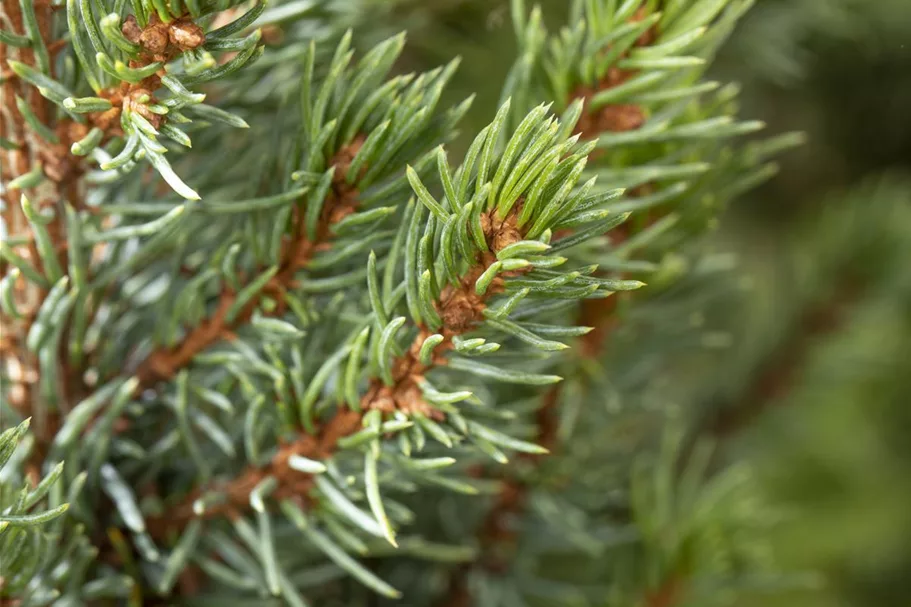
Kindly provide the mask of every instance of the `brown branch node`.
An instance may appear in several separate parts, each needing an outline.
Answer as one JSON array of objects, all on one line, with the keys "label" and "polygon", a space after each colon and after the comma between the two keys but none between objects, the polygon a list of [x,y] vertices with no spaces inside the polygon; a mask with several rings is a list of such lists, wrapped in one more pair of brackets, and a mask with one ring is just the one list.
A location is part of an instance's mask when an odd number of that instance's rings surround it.
[{"label": "brown branch node", "polygon": [[[583,98],[584,106],[576,131],[587,138],[593,138],[603,132],[627,132],[641,128],[646,120],[646,111],[638,104],[608,104],[593,113],[589,111],[591,98],[599,92],[611,89],[624,84],[638,72],[622,69],[614,66],[609,68],[602,80],[593,87],[581,84],[571,93],[570,98]],[[648,30],[634,43],[634,47],[645,47],[654,43],[658,36],[657,25]],[[648,17],[647,9],[643,6],[631,17],[630,22],[639,22]]]},{"label": "brown branch node", "polygon": [[405,354],[395,360],[392,367],[393,384],[388,386],[378,379],[373,380],[361,403],[363,410],[377,409],[387,413],[399,411],[409,415],[417,413],[440,421],[445,416],[424,400],[420,385],[426,372],[435,366],[446,364],[445,353],[453,347],[453,338],[470,330],[484,319],[483,312],[490,297],[503,291],[505,278],[526,271],[522,270],[498,274],[493,280],[484,294],[478,294],[475,289],[476,280],[496,261],[496,253],[523,238],[517,222],[522,200],[505,217],[500,219],[495,209],[481,215],[481,225],[489,250],[478,255],[477,261],[462,277],[457,284],[446,285],[435,305],[443,325],[439,332],[445,338],[435,349],[434,358],[428,366],[419,360],[419,352],[424,340],[433,332],[425,328],[420,331]]}]

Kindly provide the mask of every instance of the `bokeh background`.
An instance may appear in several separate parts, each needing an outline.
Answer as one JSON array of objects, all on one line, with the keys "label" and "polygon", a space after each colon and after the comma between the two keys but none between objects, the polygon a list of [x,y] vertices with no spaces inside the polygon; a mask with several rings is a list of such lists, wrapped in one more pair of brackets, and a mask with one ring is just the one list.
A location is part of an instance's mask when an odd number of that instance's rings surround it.
[{"label": "bokeh background", "polygon": [[[742,116],[764,120],[772,134],[798,130],[806,134],[806,144],[782,157],[779,175],[729,209],[712,238],[716,246],[737,256],[736,288],[711,303],[707,312],[719,355],[701,358],[673,379],[676,398],[693,420],[692,439],[710,437],[722,447],[720,466],[747,463],[760,471],[756,494],[768,502],[775,519],[769,530],[778,566],[793,582],[757,580],[755,592],[738,595],[737,605],[864,606],[911,606],[911,0],[759,0],[720,55],[713,77],[742,85]],[[459,54],[466,59],[449,94],[455,99],[477,91],[478,99],[464,131],[473,132],[488,121],[514,54],[507,2],[499,0],[373,0],[384,7],[388,32],[409,29],[408,67],[426,69]],[[556,25],[565,17],[566,0],[544,0],[539,3]]]}]

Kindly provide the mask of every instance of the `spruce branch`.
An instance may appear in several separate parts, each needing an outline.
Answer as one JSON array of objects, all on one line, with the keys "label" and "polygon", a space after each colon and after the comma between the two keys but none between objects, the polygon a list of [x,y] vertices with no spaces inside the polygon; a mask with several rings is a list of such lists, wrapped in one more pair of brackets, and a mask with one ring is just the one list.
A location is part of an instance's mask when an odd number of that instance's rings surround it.
[{"label": "spruce branch", "polygon": [[291,500],[305,505],[315,485],[315,475],[311,473],[301,474],[301,465],[295,462],[302,460],[317,462],[329,458],[338,448],[338,440],[351,435],[362,429],[362,416],[355,412],[343,411],[321,426],[317,435],[302,435],[299,439],[280,448],[265,467],[251,467],[229,482],[215,488],[215,492],[223,496],[212,504],[205,504],[206,492],[212,492],[212,488],[198,488],[177,505],[167,510],[166,516],[149,519],[149,534],[154,538],[165,539],[170,531],[182,529],[194,520],[215,519],[221,517],[236,518],[251,509],[250,496],[253,490],[267,478],[278,479],[278,487],[271,496],[278,500]]},{"label": "spruce branch", "polygon": [[[65,40],[36,42],[42,15],[0,27],[14,62],[0,61],[4,82],[16,86],[17,133],[3,133],[3,151],[24,152],[12,181],[21,226],[2,250],[3,352],[35,357],[14,372],[37,383],[31,399],[55,414],[29,453],[15,456],[35,488],[42,474],[61,474],[67,489],[87,485],[60,523],[77,554],[41,567],[60,601],[187,601],[200,603],[283,601],[296,607],[325,599],[326,580],[345,575],[364,589],[332,581],[347,602],[368,592],[399,599],[402,574],[382,575],[374,557],[412,557],[465,565],[453,588],[491,569],[505,580],[521,537],[510,518],[541,515],[584,551],[601,550],[605,527],[601,499],[588,520],[572,496],[547,495],[574,484],[565,473],[605,462],[598,413],[584,411],[584,442],[575,441],[572,401],[596,391],[588,376],[612,347],[613,330],[651,299],[626,297],[647,279],[659,295],[698,263],[681,262],[680,250],[706,229],[726,200],[768,176],[781,141],[739,149],[719,142],[758,126],[734,121],[734,92],[701,83],[702,63],[748,2],[574,2],[573,29],[552,40],[517,1],[514,17],[523,50],[494,121],[478,133],[460,166],[451,167],[444,146],[471,102],[437,109],[458,60],[428,73],[386,77],[402,51],[402,35],[384,41],[355,60],[350,31],[332,46],[310,42],[332,30],[320,20],[331,3],[303,1],[266,7],[264,2],[70,0],[55,19]],[[494,504],[474,546],[438,544],[421,536],[426,514],[413,508],[415,500],[438,498],[433,488],[469,495],[491,493]],[[665,575],[631,589],[637,602],[664,602]],[[625,521],[668,509],[658,498],[622,512]],[[21,324],[15,341],[6,339],[7,320]],[[513,464],[488,474],[488,461]],[[145,160],[172,186],[168,192]],[[38,594],[24,605],[53,600]],[[88,524],[90,542],[76,524]]]},{"label": "spruce branch", "polygon": [[[716,84],[699,82],[705,65],[749,3],[701,3],[689,9],[675,5],[662,12],[655,2],[610,4],[575,2],[571,9],[571,28],[564,29],[558,37],[549,38],[541,23],[541,13],[536,7],[527,19],[523,1],[513,2],[513,17],[521,54],[510,75],[505,93],[528,103],[550,99],[565,107],[582,106],[577,132],[586,139],[597,139],[591,171],[606,185],[629,188],[627,198],[607,208],[633,212],[633,218],[612,232],[604,250],[578,248],[575,252],[581,260],[599,264],[614,280],[642,276],[641,271],[629,272],[636,264],[628,261],[633,254],[656,263],[671,250],[703,233],[722,203],[769,176],[771,165],[762,165],[771,150],[782,150],[776,141],[749,146],[726,156],[718,154],[716,141],[758,129],[759,122],[734,123],[724,102],[733,93],[722,90],[716,101],[699,99],[717,88]],[[503,575],[509,568],[509,554],[514,553],[520,535],[508,522],[525,508],[533,488],[527,475],[506,474],[499,497],[483,519],[478,532],[482,567]],[[579,353],[595,362],[603,357],[611,334],[632,302],[626,292],[622,298],[584,300],[579,306],[579,324],[591,328],[580,340]],[[539,444],[555,451],[565,383],[550,388],[535,415]],[[459,568],[449,582],[453,601],[470,601],[469,582],[473,568],[469,565]],[[570,380],[585,382],[587,362],[571,357],[563,367]],[[681,277],[657,274],[653,279],[659,292]],[[699,195],[711,201],[711,212],[693,203]],[[533,468],[548,459],[533,458],[529,463]],[[681,162],[685,149],[689,168]]]},{"label": "spruce branch", "polygon": [[[95,212],[70,203],[66,209],[68,249],[75,257],[60,262],[70,273],[50,290],[48,309],[57,315],[51,319],[38,318],[36,340],[51,327],[56,327],[52,351],[69,340],[59,338],[77,292],[91,291],[92,310],[76,307],[72,336],[79,353],[85,353],[84,339],[104,321],[129,310],[118,309],[116,287],[125,279],[123,270],[141,268],[150,258],[141,251],[124,266],[120,259],[122,241],[150,244],[171,249],[194,230],[194,214],[241,214],[249,221],[257,219],[255,213],[277,209],[277,262],[242,269],[229,262],[250,263],[236,246],[222,264],[226,295],[214,299],[214,321],[203,319],[199,329],[188,329],[189,343],[156,349],[134,370],[130,364],[126,376],[100,378],[95,392],[78,403],[70,415],[47,435],[54,438],[50,457],[54,462],[63,453],[75,454],[76,440],[83,434],[93,446],[88,465],[93,485],[99,480],[126,524],[135,534],[137,551],[151,562],[159,558],[129,490],[116,468],[104,463],[116,433],[129,433],[131,422],[125,410],[143,391],[177,375],[177,384],[186,383],[186,366],[208,346],[250,326],[268,335],[297,328],[279,318],[289,311],[302,312],[291,291],[300,291],[300,270],[326,276],[322,290],[348,259],[363,249],[358,231],[379,233],[380,224],[396,211],[390,204],[408,183],[402,171],[405,160],[421,166],[421,156],[450,134],[469,104],[464,104],[436,117],[434,107],[457,62],[424,75],[399,77],[376,89],[400,52],[403,40],[400,35],[374,48],[354,69],[346,69],[350,31],[336,51],[336,72],[322,79],[313,99],[305,99],[296,155],[299,171],[285,173],[286,193],[231,203],[207,202],[195,207],[165,203],[168,212],[145,225],[132,222],[129,213],[161,203],[130,205],[116,228],[103,219],[116,205]],[[143,30],[126,33],[124,39],[133,44],[163,44],[164,21],[150,13]],[[103,100],[64,98],[62,108],[92,112],[107,106]],[[144,131],[126,143],[129,152],[119,156],[129,163],[134,150],[154,142],[145,117]],[[209,119],[234,120],[230,115],[205,105],[191,108]],[[179,80],[169,80],[170,73],[159,78],[175,94],[193,97]],[[4,280],[4,312],[15,316],[21,309],[9,304],[10,280]],[[97,350],[92,353],[98,368],[108,368],[109,351]],[[32,266],[13,256],[19,275],[32,271]],[[193,41],[180,34],[172,44],[169,29],[167,48]],[[182,436],[192,444],[192,428],[182,419]],[[124,72],[125,77],[144,77],[135,84],[143,84],[145,73]],[[32,79],[55,87],[28,70],[21,70]],[[203,417],[212,433],[220,429],[209,418]],[[20,344],[8,344],[16,355],[25,351]],[[256,487],[245,487],[247,505]],[[311,68],[305,88],[309,91],[314,77]],[[41,375],[49,383],[56,374],[48,372]],[[171,19],[185,33],[183,20]],[[35,279],[44,284],[46,280],[35,270]],[[249,271],[257,275],[245,284]],[[183,415],[198,415],[183,408]]]},{"label": "spruce branch", "polygon": [[[484,313],[488,299],[505,291],[505,278],[520,275],[532,269],[525,263],[513,263],[514,269],[503,272],[504,264],[497,259],[499,253],[509,246],[524,240],[523,235],[517,226],[521,202],[505,217],[499,218],[495,209],[480,214],[477,218],[485,250],[479,253],[477,261],[458,277],[457,283],[446,285],[425,312],[433,327],[421,330],[404,353],[385,365],[391,369],[385,379],[375,378],[361,401],[363,410],[379,410],[389,413],[400,411],[410,414],[417,413],[440,419],[444,416],[425,401],[420,385],[425,374],[437,365],[446,365],[443,354],[455,348],[455,339],[473,329],[485,319]],[[425,344],[432,336],[440,336],[431,341],[432,353],[428,355]],[[419,193],[424,194],[423,186],[414,175],[414,183]],[[443,210],[428,198],[428,208]]]},{"label": "spruce branch", "polygon": [[[2,139],[11,143],[4,151],[4,229],[15,239],[4,245],[2,267],[6,298],[2,318],[5,330],[3,357],[8,377],[16,384],[10,392],[14,406],[34,419],[38,446],[34,451],[38,462],[61,423],[52,407],[36,405],[32,385],[39,381],[43,404],[56,405],[59,382],[64,407],[85,395],[78,357],[63,354],[71,335],[65,321],[73,307],[87,307],[88,298],[81,268],[67,210],[85,210],[85,176],[90,162],[104,163],[111,158],[102,148],[126,143],[114,164],[132,163],[133,154],[145,155],[186,194],[192,192],[174,175],[162,154],[166,149],[156,142],[157,128],[165,126],[166,105],[157,105],[153,96],[163,80],[179,81],[163,70],[172,60],[198,48],[206,38],[181,3],[171,3],[169,10],[177,13],[149,13],[144,5],[119,28],[116,14],[102,19],[91,1],[68,0],[65,9],[70,45],[82,69],[76,73],[55,57],[67,44],[66,39],[52,40],[56,8],[49,2],[4,2],[2,20],[24,43],[2,47],[1,64],[10,68],[3,81]],[[98,308],[76,312],[84,319],[96,315]],[[88,85],[94,96],[76,97]],[[185,138],[182,132],[169,125],[172,134]],[[76,276],[62,277],[64,267]],[[204,95],[196,95],[191,101],[197,104]],[[98,52],[91,61],[89,47]]]},{"label": "spruce branch", "polygon": [[[462,337],[485,325],[524,339],[543,351],[562,350],[562,344],[544,340],[505,319],[523,299],[590,297],[602,293],[599,285],[584,284],[578,272],[546,274],[543,269],[562,265],[565,259],[548,253],[559,249],[561,242],[549,243],[558,221],[601,199],[569,196],[585,165],[587,149],[568,136],[571,126],[546,117],[547,107],[541,106],[531,111],[513,132],[497,161],[501,132],[510,107],[508,101],[501,108],[494,122],[479,133],[467,154],[465,163],[451,176],[443,149],[439,153],[440,180],[447,195],[440,202],[430,193],[413,170],[408,175],[420,204],[411,208],[399,236],[405,241],[405,291],[409,312],[417,332],[404,352],[386,360],[394,351],[393,344],[378,348],[376,365],[380,370],[360,403],[361,409],[439,415],[433,411],[442,400],[424,385],[426,374],[435,367],[446,366],[502,381],[538,385],[555,382],[557,377],[501,371],[482,364],[463,364],[445,355],[451,352],[489,352],[485,339],[467,340]],[[620,216],[594,223],[595,234],[619,224],[626,217]],[[501,309],[489,309],[490,299],[505,293],[510,296]],[[372,299],[376,319],[389,318],[379,298]],[[400,330],[402,321],[394,318],[383,327],[383,335]],[[422,231],[424,208],[431,212]],[[511,287],[527,276],[520,288]],[[434,236],[434,230],[440,230],[439,241]],[[522,183],[523,173],[531,178]]]},{"label": "spruce branch", "polygon": [[[510,281],[524,280],[515,308],[521,300],[560,299],[610,295],[602,286],[578,283],[580,272],[567,272],[559,282],[538,270],[563,264],[562,257],[547,254],[553,228],[561,216],[573,216],[601,200],[568,196],[585,162],[585,151],[566,133],[556,139],[544,106],[533,110],[504,146],[515,153],[498,156],[500,131],[509,107],[505,104],[492,125],[480,133],[469,160],[452,175],[448,172],[442,147],[435,151],[442,182],[455,199],[435,199],[416,172],[409,168],[406,175],[421,204],[409,203],[398,237],[402,255],[390,271],[389,293],[381,293],[375,254],[369,257],[368,276],[373,313],[353,328],[345,345],[319,368],[301,403],[302,424],[288,440],[283,440],[265,465],[251,464],[231,480],[198,488],[160,517],[150,519],[147,530],[153,537],[166,538],[193,520],[228,517],[238,521],[250,510],[268,512],[276,507],[302,531],[341,515],[348,525],[397,543],[391,508],[379,491],[377,467],[406,466],[411,453],[410,441],[390,445],[390,437],[413,429],[449,448],[466,439],[499,461],[503,449],[542,454],[540,447],[487,426],[489,422],[453,405],[472,397],[472,392],[442,392],[446,378],[429,378],[437,371],[530,385],[550,384],[560,378],[479,363],[463,364],[466,355],[489,352],[486,339],[469,337],[480,330],[503,332],[508,344],[517,336],[545,351],[562,350],[558,342],[542,339],[506,318],[510,313],[489,307],[490,302],[516,299]],[[347,496],[352,490],[329,472],[359,459],[364,462],[364,489],[372,516],[365,515]],[[336,389],[340,399],[333,413],[313,417],[312,399],[333,368],[345,369]],[[515,190],[522,173],[509,173],[517,167],[531,167],[537,159],[567,157],[544,175]],[[394,339],[407,322],[406,316],[390,318],[404,295],[411,318],[409,346]],[[426,471],[415,478],[456,488],[460,483]],[[252,497],[263,486],[269,486],[268,506],[257,506]],[[598,224],[605,230],[623,220],[621,216]],[[357,388],[365,371],[368,386],[360,396]],[[404,280],[398,287],[391,287],[399,274]],[[542,136],[547,145],[533,145]],[[399,449],[404,460],[392,456]]]},{"label": "spruce branch", "polygon": [[[606,61],[606,66],[595,72],[604,74],[593,88],[580,82],[566,99],[581,99],[581,118],[575,129],[583,138],[592,139],[604,132],[624,132],[640,129],[645,121],[645,112],[639,105],[603,103],[607,94],[598,96],[598,104],[594,108],[593,99],[600,93],[621,86],[637,74],[632,71],[624,70]],[[518,532],[510,528],[508,521],[525,509],[529,488],[525,482],[517,478],[505,478],[497,499],[481,523],[478,534],[482,557],[482,566],[493,572],[504,573],[510,564],[502,558],[511,551],[504,546],[515,546]],[[580,326],[589,328],[589,332],[580,339],[583,355],[594,358],[599,356],[619,300],[616,296],[608,299],[589,299],[581,302]],[[555,385],[547,391],[535,416],[535,421],[538,431],[537,442],[549,451],[557,447],[557,409],[560,399],[560,385]],[[641,6],[629,17],[626,25],[618,28],[638,34],[632,38],[633,47],[646,47],[656,40],[656,19],[645,20],[648,14],[646,6]],[[450,582],[451,605],[471,602],[466,579],[471,569],[470,565],[459,569]],[[520,40],[541,39],[533,32],[540,21],[540,13],[535,9],[529,21],[528,32]],[[631,224],[626,222],[611,234],[613,243],[621,242],[628,237]],[[521,19],[525,12],[521,2],[513,5],[514,14]],[[539,459],[538,455],[525,455],[531,465],[536,465]],[[605,50],[609,54],[614,51],[609,45]],[[627,49],[619,58],[630,55]]]},{"label": "spruce branch", "polygon": [[[404,176],[396,176],[397,165],[389,154],[407,152],[414,154],[434,141],[435,133],[430,129],[429,114],[457,64],[425,74],[409,85],[411,78],[394,78],[374,92],[368,89],[385,75],[402,49],[403,37],[397,36],[378,45],[364,57],[356,67],[345,68],[350,59],[350,30],[335,50],[335,71],[326,76],[313,100],[309,93],[316,85],[312,70],[316,47],[312,42],[306,59],[302,121],[303,149],[301,162],[305,167],[289,176],[305,186],[289,193],[234,204],[208,203],[203,209],[213,213],[240,213],[278,207],[288,227],[281,239],[277,263],[250,271],[262,283],[226,280],[224,292],[213,304],[213,313],[196,327],[188,331],[179,344],[154,351],[137,367],[140,389],[171,378],[188,365],[196,355],[251,321],[255,310],[267,317],[281,317],[288,312],[288,294],[305,285],[302,271],[318,272],[341,264],[356,251],[353,229],[359,226],[372,230],[395,209],[382,206],[405,183]],[[379,193],[363,204],[361,191],[380,183]],[[451,126],[465,108],[460,108],[448,117]],[[267,300],[272,306],[262,307]],[[397,106],[407,100],[406,107]]]},{"label": "spruce branch", "polygon": [[[163,136],[181,145],[188,145],[190,139],[173,124],[186,121],[184,113],[203,100],[206,95],[191,93],[187,87],[226,76],[260,55],[259,34],[254,33],[238,43],[239,55],[225,64],[216,66],[211,54],[201,52],[207,36],[195,20],[216,9],[212,5],[203,10],[198,3],[172,2],[157,9],[146,3],[136,3],[132,14],[122,21],[117,13],[102,15],[96,14],[101,7],[88,0],[67,0],[65,9],[70,42],[83,77],[73,89],[53,73],[50,61],[29,62],[30,53],[21,49],[22,61],[7,58],[4,62],[12,70],[11,77],[33,86],[41,96],[56,105],[62,115],[55,127],[57,141],[43,147],[43,177],[53,182],[77,179],[86,171],[86,162],[78,157],[90,155],[103,171],[113,171],[114,178],[136,165],[134,160],[145,156],[177,193],[189,199],[198,199],[198,195],[174,173],[164,155],[167,149],[158,139]],[[43,3],[25,14],[35,13],[36,22],[50,23],[50,4]],[[115,151],[116,158],[93,152],[100,147]],[[48,124],[50,116],[46,111],[36,117],[39,124]],[[171,96],[164,100],[156,97],[165,84]],[[182,70],[176,67],[176,58],[184,59]]]},{"label": "spruce branch", "polygon": [[[325,490],[313,473],[327,469],[320,462],[338,450],[337,443],[363,430],[361,415],[340,414],[317,425],[308,408],[320,395],[320,389],[351,346],[344,347],[314,374],[300,356],[302,331],[294,324],[312,322],[309,299],[350,286],[350,281],[335,285],[351,259],[378,238],[391,235],[381,225],[396,213],[392,204],[409,184],[402,167],[406,159],[418,167],[435,157],[427,152],[446,137],[469,105],[465,103],[435,116],[435,104],[458,62],[422,75],[382,80],[402,49],[402,35],[381,43],[350,68],[350,31],[336,48],[330,73],[315,77],[311,70],[317,47],[311,44],[307,55],[295,150],[296,166],[286,167],[290,193],[232,203],[202,202],[193,214],[223,214],[252,222],[255,210],[273,214],[281,229],[275,260],[240,271],[249,260],[237,243],[226,243],[227,254],[214,262],[223,274],[221,292],[205,306],[213,311],[187,330],[174,345],[155,349],[133,370],[129,382],[110,382],[124,397],[108,408],[101,423],[87,426],[88,437],[110,430],[128,402],[152,387],[177,409],[179,433],[200,471],[183,500],[169,506],[162,515],[150,514],[131,528],[143,558],[151,559],[150,542],[169,543],[174,534],[185,535],[201,521],[235,519],[265,510],[259,502],[275,505],[288,500],[297,507],[307,504],[313,489]],[[247,414],[244,448],[250,463],[235,474],[213,479],[195,435],[200,417],[190,405],[198,397],[232,408],[215,390],[198,390],[211,375],[204,359],[223,356],[224,346],[244,348],[237,334],[258,334],[270,358],[290,353],[267,347],[287,343],[296,369],[290,380],[270,370],[277,398],[301,401],[301,419],[284,418],[276,436],[275,451],[264,463],[261,430],[257,418],[266,402],[262,394]],[[231,440],[212,417],[204,417],[206,435],[221,431],[220,448],[234,454]],[[132,237],[138,229],[125,226],[90,235],[97,242],[117,241],[124,230]],[[59,443],[56,453],[66,452],[88,418],[82,417]],[[245,396],[254,388],[244,369],[236,369]],[[96,408],[112,397],[109,393],[84,404]],[[127,494],[117,488],[115,503],[128,503]],[[376,428],[391,432],[400,422],[393,420]],[[129,415],[121,426],[130,433]],[[123,486],[111,475],[113,487]],[[137,234],[148,239],[152,231]]]}]

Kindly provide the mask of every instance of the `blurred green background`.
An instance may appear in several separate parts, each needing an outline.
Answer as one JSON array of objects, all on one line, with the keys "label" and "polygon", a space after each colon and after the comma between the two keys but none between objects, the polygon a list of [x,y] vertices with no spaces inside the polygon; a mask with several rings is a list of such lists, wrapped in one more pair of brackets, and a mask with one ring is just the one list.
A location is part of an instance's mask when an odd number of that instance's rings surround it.
[{"label": "blurred green background", "polygon": [[[687,373],[686,403],[697,422],[696,435],[716,437],[728,462],[748,462],[760,471],[758,492],[773,505],[778,518],[770,533],[782,571],[814,580],[789,591],[757,589],[754,602],[740,595],[736,605],[865,606],[911,606],[911,0],[759,0],[722,52],[712,76],[743,85],[743,117],[765,120],[770,134],[799,130],[807,134],[807,144],[782,158],[779,175],[729,209],[713,237],[718,247],[736,253],[744,286],[739,295],[716,303],[713,312],[733,339],[731,349],[696,373]],[[425,69],[460,54],[465,61],[449,94],[456,100],[476,91],[478,97],[464,130],[471,133],[489,120],[515,52],[506,0],[373,0],[386,6],[388,31],[408,29],[410,44],[406,68]],[[555,29],[565,17],[566,0],[544,0],[539,3]]]}]

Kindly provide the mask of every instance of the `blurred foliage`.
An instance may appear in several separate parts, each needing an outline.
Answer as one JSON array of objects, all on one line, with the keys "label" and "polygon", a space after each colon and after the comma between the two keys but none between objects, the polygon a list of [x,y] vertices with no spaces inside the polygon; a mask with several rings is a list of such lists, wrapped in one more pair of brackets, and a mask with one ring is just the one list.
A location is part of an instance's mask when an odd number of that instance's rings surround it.
[{"label": "blurred foliage", "polygon": [[738,35],[733,37],[718,65],[719,71],[744,83],[749,113],[766,119],[772,131],[798,129],[808,132],[810,144],[783,166],[782,176],[757,193],[741,207],[751,220],[787,219],[791,211],[820,204],[826,193],[849,187],[865,176],[888,167],[909,167],[911,156],[911,64],[911,4],[905,0],[760,0],[747,16]]},{"label": "blurred foliage", "polygon": [[[830,293],[826,324],[807,336],[799,359],[790,361],[788,389],[770,397],[775,409],[750,428],[737,450],[760,464],[770,497],[788,514],[773,533],[780,565],[789,570],[812,568],[823,575],[824,584],[818,591],[795,593],[786,604],[804,607],[906,605],[909,594],[907,579],[911,568],[911,450],[907,439],[911,424],[911,338],[911,276],[906,269],[911,250],[906,228],[911,224],[911,181],[887,178],[859,187],[851,196],[832,200],[821,219],[828,237],[828,248],[855,251],[853,258],[813,274],[850,276],[849,288],[819,289]],[[805,236],[789,248],[798,268],[811,269],[808,242],[815,239]],[[787,300],[783,285],[766,299]],[[796,284],[822,282],[805,275]],[[816,237],[816,253],[825,252]],[[774,324],[770,314],[765,317],[766,326]]]}]

